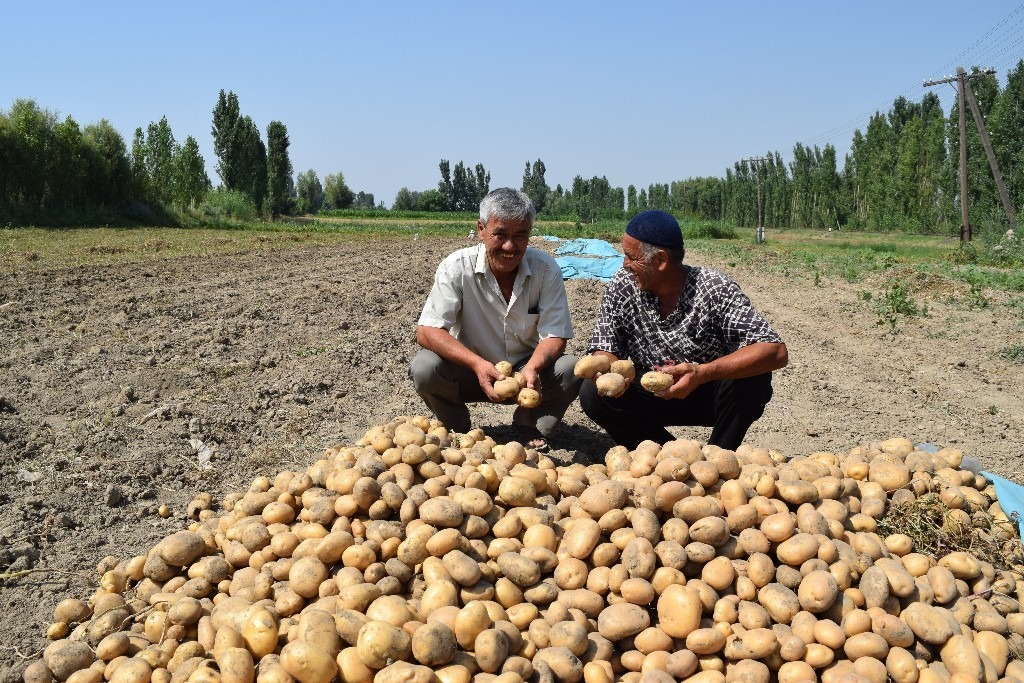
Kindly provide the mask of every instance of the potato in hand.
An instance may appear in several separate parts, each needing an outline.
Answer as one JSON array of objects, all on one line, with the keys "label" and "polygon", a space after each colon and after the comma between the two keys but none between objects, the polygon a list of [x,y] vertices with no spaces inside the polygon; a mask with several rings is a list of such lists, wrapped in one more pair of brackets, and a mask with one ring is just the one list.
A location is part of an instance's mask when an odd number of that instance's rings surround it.
[{"label": "potato in hand", "polygon": [[539,406],[541,402],[541,396],[539,392],[533,389],[524,386],[517,394],[517,401],[518,405],[524,408],[535,408]]},{"label": "potato in hand", "polygon": [[674,378],[667,373],[656,371],[649,371],[642,376],[641,381],[641,385],[647,390],[653,393],[666,390],[672,386],[674,382]]},{"label": "potato in hand", "polygon": [[595,380],[595,384],[598,391],[599,395],[609,397],[616,398],[622,395],[626,387],[626,383],[624,377],[614,372],[608,372],[603,374]]},{"label": "potato in hand", "polygon": [[609,371],[611,362],[607,356],[601,355],[588,355],[579,359],[574,368],[574,374],[578,377],[587,379],[591,379],[600,373],[605,373]]},{"label": "potato in hand", "polygon": [[520,385],[513,377],[506,377],[505,379],[499,380],[494,383],[494,391],[503,401],[517,396],[520,390]]}]

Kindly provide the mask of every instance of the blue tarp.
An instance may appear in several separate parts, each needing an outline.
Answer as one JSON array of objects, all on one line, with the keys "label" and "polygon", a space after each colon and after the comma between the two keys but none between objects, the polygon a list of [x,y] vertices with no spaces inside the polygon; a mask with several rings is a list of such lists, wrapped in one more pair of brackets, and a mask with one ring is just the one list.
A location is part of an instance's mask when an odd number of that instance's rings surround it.
[{"label": "blue tarp", "polygon": [[1004,513],[1011,519],[1017,521],[1019,532],[1024,539],[1024,487],[986,471],[981,471],[983,476],[994,484],[997,499]]},{"label": "blue tarp", "polygon": [[561,268],[563,279],[599,279],[606,282],[621,268],[623,260],[622,254],[615,257],[594,257],[564,256],[556,257],[556,261]]},{"label": "blue tarp", "polygon": [[[563,279],[599,279],[606,282],[622,267],[623,257],[609,242],[597,239],[580,238],[566,241],[555,249],[556,261],[561,268]],[[540,236],[544,241],[561,241],[558,237]]]},{"label": "blue tarp", "polygon": [[579,238],[567,241],[559,245],[555,252],[558,255],[566,255],[575,254],[579,255],[603,257],[616,256],[621,257],[621,255],[609,242],[599,239]]}]

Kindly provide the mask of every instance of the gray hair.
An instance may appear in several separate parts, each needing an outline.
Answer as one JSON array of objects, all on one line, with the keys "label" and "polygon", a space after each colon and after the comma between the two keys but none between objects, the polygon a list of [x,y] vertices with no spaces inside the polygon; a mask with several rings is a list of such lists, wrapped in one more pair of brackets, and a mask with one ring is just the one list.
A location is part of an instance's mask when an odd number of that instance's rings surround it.
[{"label": "gray hair", "polygon": [[479,209],[479,219],[482,225],[487,226],[490,219],[495,218],[508,221],[520,221],[527,220],[532,225],[536,216],[536,210],[529,196],[520,190],[506,187],[496,189],[487,194],[481,201]]},{"label": "gray hair", "polygon": [[685,249],[670,249],[653,245],[640,241],[639,244],[644,265],[649,265],[656,255],[658,251],[663,250],[666,252],[670,263],[679,264],[683,262],[685,255]]}]

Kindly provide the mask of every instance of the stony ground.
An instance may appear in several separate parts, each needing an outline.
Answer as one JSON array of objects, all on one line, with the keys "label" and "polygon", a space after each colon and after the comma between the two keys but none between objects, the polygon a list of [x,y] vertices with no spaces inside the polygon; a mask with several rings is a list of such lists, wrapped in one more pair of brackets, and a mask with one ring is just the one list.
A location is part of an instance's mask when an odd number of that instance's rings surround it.
[{"label": "stony ground", "polygon": [[[437,262],[465,240],[392,238],[385,241],[360,240],[329,247],[249,250],[241,254],[203,258],[171,258],[135,264],[23,270],[0,276],[0,613],[10,617],[0,635],[0,681],[17,681],[28,659],[45,645],[44,633],[59,599],[90,595],[99,559],[143,554],[157,540],[186,525],[184,506],[201,490],[219,496],[246,486],[253,477],[306,466],[330,443],[355,441],[373,424],[424,410],[405,375],[415,349],[414,327]],[[717,267],[736,278],[788,342],[791,364],[775,377],[775,398],[747,441],[790,454],[847,450],[860,443],[897,436],[959,447],[997,474],[1024,481],[1024,366],[998,354],[1022,338],[1021,315],[997,302],[983,309],[969,308],[966,293],[949,283],[908,279],[911,295],[929,306],[929,316],[902,320],[894,335],[860,294],[881,286],[784,274],[716,261],[693,249],[688,260]],[[552,445],[557,458],[602,455],[612,444],[574,405]],[[594,281],[569,281],[567,287],[578,336],[569,351],[583,351],[603,287]],[[481,405],[472,411],[477,424],[500,439],[511,408]],[[678,435],[704,440],[706,429],[677,429]],[[162,503],[173,511],[165,520],[156,513]]]}]

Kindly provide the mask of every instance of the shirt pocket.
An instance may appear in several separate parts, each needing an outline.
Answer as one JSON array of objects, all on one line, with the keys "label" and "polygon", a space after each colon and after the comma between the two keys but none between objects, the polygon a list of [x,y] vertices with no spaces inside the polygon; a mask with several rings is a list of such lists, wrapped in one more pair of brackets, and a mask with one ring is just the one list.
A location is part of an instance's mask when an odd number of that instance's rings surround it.
[{"label": "shirt pocket", "polygon": [[524,321],[524,334],[522,338],[525,341],[535,340],[539,338],[538,329],[540,314],[538,313],[526,313]]}]

